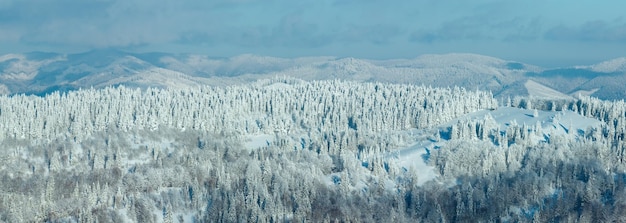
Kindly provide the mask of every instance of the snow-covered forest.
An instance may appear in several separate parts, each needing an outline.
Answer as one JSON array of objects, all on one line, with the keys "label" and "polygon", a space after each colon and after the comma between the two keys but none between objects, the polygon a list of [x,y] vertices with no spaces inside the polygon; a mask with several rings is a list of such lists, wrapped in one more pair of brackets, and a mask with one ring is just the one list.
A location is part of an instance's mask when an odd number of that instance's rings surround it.
[{"label": "snow-covered forest", "polygon": [[624,101],[604,101],[593,98],[553,101],[524,98],[497,100],[488,92],[409,85],[336,81],[304,81],[285,77],[226,87],[201,87],[190,89],[135,89],[121,86],[102,89],[87,89],[39,96],[17,95],[0,97],[0,221],[101,222],[418,222],[483,221],[528,222],[626,221],[626,166],[624,162],[626,122],[626,105]]}]

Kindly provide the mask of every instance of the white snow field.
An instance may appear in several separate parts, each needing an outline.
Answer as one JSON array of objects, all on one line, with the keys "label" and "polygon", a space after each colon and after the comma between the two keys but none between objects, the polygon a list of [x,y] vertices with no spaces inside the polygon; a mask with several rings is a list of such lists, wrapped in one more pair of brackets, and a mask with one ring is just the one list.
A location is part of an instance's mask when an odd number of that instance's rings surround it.
[{"label": "white snow field", "polygon": [[569,100],[573,99],[572,97],[562,93],[558,91],[548,87],[540,84],[532,80],[528,80],[524,85],[526,88],[530,97],[533,97],[547,99],[560,99]]}]

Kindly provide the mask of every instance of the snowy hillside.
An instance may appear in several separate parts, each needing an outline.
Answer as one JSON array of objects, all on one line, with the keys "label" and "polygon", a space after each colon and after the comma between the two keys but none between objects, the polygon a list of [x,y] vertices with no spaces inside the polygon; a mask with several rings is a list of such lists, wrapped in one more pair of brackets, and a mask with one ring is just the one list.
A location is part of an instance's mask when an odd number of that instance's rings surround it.
[{"label": "snowy hillside", "polygon": [[[308,221],[413,222],[508,221],[512,222],[591,221],[611,222],[624,220],[626,188],[625,142],[626,104],[622,101],[607,101],[586,97],[564,100],[516,97],[500,105],[491,93],[460,88],[441,88],[413,85],[332,80],[312,81],[282,77],[248,84],[220,87],[162,88],[107,87],[100,89],[91,88],[63,93],[55,92],[45,96],[12,95],[0,97],[0,178],[0,220],[8,222],[77,222],[88,221],[111,222],[256,222]],[[339,65],[362,64],[345,58]]]},{"label": "snowy hillside", "polygon": [[626,73],[626,57],[620,57],[622,58],[618,58],[611,60],[603,62],[590,66],[590,67],[593,71],[607,73]]},{"label": "snowy hillside", "polygon": [[[45,94],[57,90],[62,91],[83,88],[123,85],[146,87],[175,87],[196,86],[192,83],[220,86],[253,82],[257,80],[279,76],[287,76],[307,80],[320,80],[337,79],[364,82],[379,82],[423,85],[437,87],[452,87],[457,86],[494,92],[497,98],[531,95],[535,92],[524,87],[528,83],[538,83],[544,89],[553,89],[544,93],[554,94],[562,98],[568,95],[575,97],[581,93],[605,99],[619,99],[626,98],[626,90],[622,83],[626,78],[623,58],[588,66],[579,66],[568,68],[543,68],[523,63],[474,54],[464,54],[424,55],[410,59],[373,60],[354,58],[320,57],[280,58],[252,55],[241,55],[229,58],[215,58],[204,55],[196,55],[157,53],[128,53],[111,49],[105,49],[70,55],[47,53],[12,54],[0,56],[0,93],[10,94],[23,93]],[[169,83],[159,84],[164,77],[168,77]]]},{"label": "snowy hillside", "polygon": [[[435,180],[439,176],[434,171],[432,166],[427,165],[429,159],[426,158],[425,162],[419,162],[429,155],[430,153],[448,145],[452,136],[442,138],[441,134],[451,134],[452,128],[459,128],[458,123],[469,121],[488,121],[490,125],[488,131],[505,132],[509,126],[523,126],[523,131],[529,131],[536,132],[529,139],[532,141],[528,145],[535,146],[541,143],[545,143],[553,137],[563,137],[569,140],[581,140],[589,130],[600,128],[602,124],[599,120],[585,117],[570,111],[541,111],[524,109],[509,107],[501,107],[494,110],[483,110],[466,114],[448,123],[439,126],[433,130],[428,131],[420,130],[409,130],[408,134],[414,136],[415,141],[410,142],[408,147],[400,148],[390,153],[392,159],[388,162],[395,162],[398,167],[408,170],[414,168],[419,179],[418,186],[431,180]],[[498,140],[486,140],[491,142],[494,146],[497,146]]]},{"label": "snowy hillside", "polygon": [[573,99],[572,97],[564,94],[560,92],[546,86],[540,84],[532,80],[528,80],[524,85],[527,91],[528,91],[528,95],[532,97],[546,99],[556,99],[569,100]]},{"label": "snowy hillside", "polygon": [[206,79],[198,77],[192,77],[186,74],[158,67],[134,56],[116,50],[105,50],[69,55],[34,53],[22,55],[7,55],[0,57],[0,80],[2,84],[0,91],[4,88],[6,93],[27,93],[44,94],[59,90],[63,91],[93,87],[100,88],[108,86],[126,85],[144,87],[189,87],[209,83]]}]

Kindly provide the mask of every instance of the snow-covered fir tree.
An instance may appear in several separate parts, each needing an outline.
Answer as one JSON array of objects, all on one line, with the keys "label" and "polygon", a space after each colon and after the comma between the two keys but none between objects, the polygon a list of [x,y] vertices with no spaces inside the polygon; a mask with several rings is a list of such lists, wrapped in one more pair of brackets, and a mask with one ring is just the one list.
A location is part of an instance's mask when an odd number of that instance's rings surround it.
[{"label": "snow-covered fir tree", "polygon": [[[471,91],[456,87],[436,88],[422,86],[338,81],[305,81],[283,77],[244,85],[187,89],[137,89],[124,86],[53,93],[42,97],[22,95],[0,96],[0,195],[0,220],[8,222],[44,221],[49,222],[266,222],[289,221],[301,222],[348,221],[366,222],[503,221],[513,222],[546,221],[625,221],[626,180],[624,160],[626,123],[626,104],[622,101],[604,101],[588,97],[573,101],[548,101],[531,98],[514,98],[501,107],[489,92]],[[514,113],[523,114],[505,124],[498,121]],[[416,158],[411,155],[417,147],[428,151]],[[582,129],[575,121],[592,123]]]}]

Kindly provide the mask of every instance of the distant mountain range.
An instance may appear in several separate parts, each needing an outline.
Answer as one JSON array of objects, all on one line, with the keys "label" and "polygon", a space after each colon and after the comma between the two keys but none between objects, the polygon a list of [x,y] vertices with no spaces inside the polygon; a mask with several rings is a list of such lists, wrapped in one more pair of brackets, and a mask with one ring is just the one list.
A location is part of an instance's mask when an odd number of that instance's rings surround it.
[{"label": "distant mountain range", "polygon": [[347,80],[418,84],[436,87],[461,86],[471,90],[476,89],[492,91],[496,97],[505,97],[518,95],[545,98],[568,99],[581,95],[589,95],[603,99],[626,99],[626,58],[619,58],[592,65],[558,68],[544,68],[519,62],[472,54],[425,55],[412,59],[374,60],[350,58],[326,57],[307,57],[290,59],[249,55],[242,55],[229,58],[217,58],[201,55],[158,53],[129,53],[116,50],[97,50],[78,54],[65,54],[36,52],[23,54],[9,54],[0,56],[0,94],[18,94],[22,93],[41,95],[55,91],[65,91],[74,89],[123,85],[134,87],[166,87],[175,88],[202,85],[231,85],[280,76],[290,76],[306,80],[339,79]]}]

